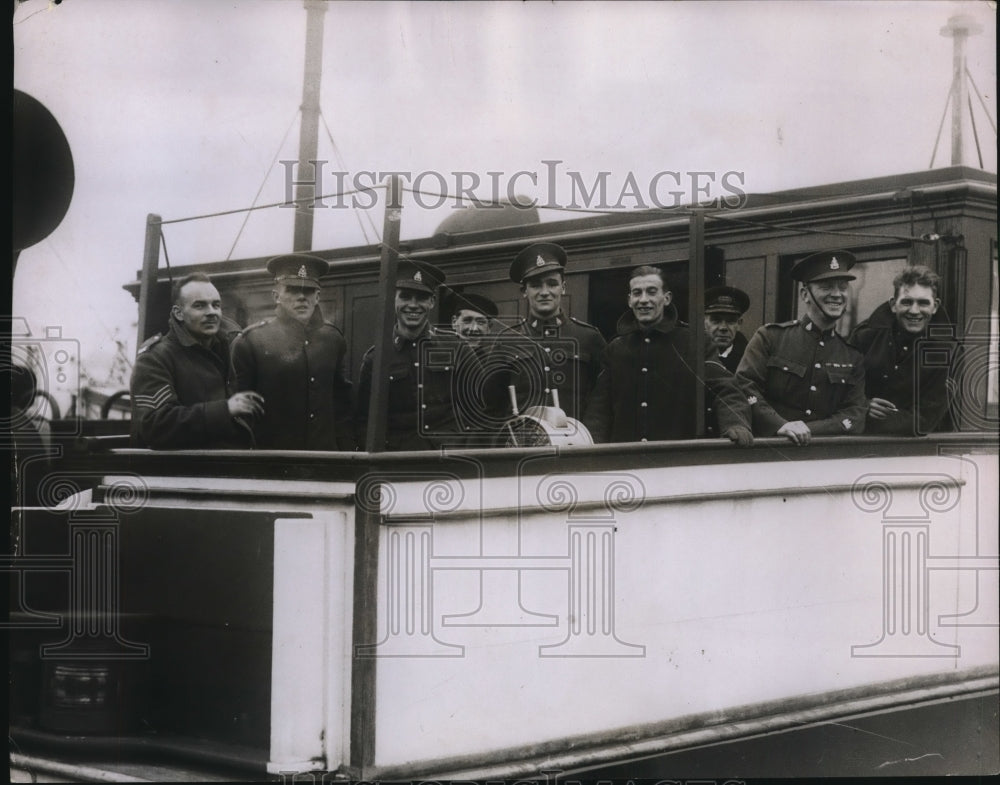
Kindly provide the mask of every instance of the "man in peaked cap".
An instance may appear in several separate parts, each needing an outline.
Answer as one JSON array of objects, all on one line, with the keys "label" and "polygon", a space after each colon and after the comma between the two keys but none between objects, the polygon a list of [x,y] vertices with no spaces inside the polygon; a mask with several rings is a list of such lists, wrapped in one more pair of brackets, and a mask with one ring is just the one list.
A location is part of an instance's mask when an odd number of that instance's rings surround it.
[{"label": "man in peaked cap", "polygon": [[483,348],[483,338],[491,333],[491,319],[497,317],[499,312],[496,304],[486,296],[473,292],[453,292],[445,301],[445,310],[450,316],[451,329],[460,337],[466,340],[473,349]]},{"label": "man in peaked cap", "polygon": [[750,307],[750,296],[736,287],[720,286],[708,289],[705,293],[704,325],[706,337],[709,343],[707,359],[715,360],[722,364],[730,373],[735,373],[747,345],[747,339],[739,330],[743,315]]},{"label": "man in peaked cap", "polygon": [[[435,266],[422,261],[400,260],[398,264],[394,302],[396,318],[392,338],[392,356],[388,359],[389,387],[385,448],[389,451],[434,449],[444,446],[457,446],[462,443],[460,401],[455,400],[455,375],[464,363],[471,362],[471,349],[454,335],[442,333],[432,326],[430,316],[437,302],[437,290],[445,282],[445,274]],[[356,418],[358,444],[364,443],[369,416],[369,408],[373,377],[375,346],[365,352],[360,371]]]},{"label": "man in peaked cap", "polygon": [[580,419],[600,371],[600,359],[607,342],[596,327],[567,315],[562,308],[562,298],[565,293],[565,272],[568,262],[565,250],[554,243],[536,243],[518,252],[508,272],[512,281],[519,284],[528,307],[528,315],[499,338],[492,348],[505,354],[509,367],[509,383],[515,385],[519,410],[535,405],[554,406],[553,390],[557,392],[559,405],[568,417]]},{"label": "man in peaked cap", "polygon": [[817,253],[796,262],[790,276],[799,283],[799,294],[805,313],[799,320],[761,326],[751,339],[737,371],[737,376],[747,393],[753,412],[755,433],[760,436],[782,435],[799,446],[808,444],[813,435],[860,434],[864,429],[866,407],[863,360],[861,353],[847,344],[834,329],[846,309],[855,258],[850,252],[837,250]]},{"label": "man in peaked cap", "polygon": [[258,391],[264,400],[264,413],[253,423],[258,449],[335,450],[354,450],[351,420],[351,385],[346,372],[346,342],[340,329],[324,319],[319,304],[322,276],[329,270],[327,261],[308,254],[294,253],[273,258],[266,265],[274,280],[275,316],[243,329],[233,343],[232,356],[238,389]]}]

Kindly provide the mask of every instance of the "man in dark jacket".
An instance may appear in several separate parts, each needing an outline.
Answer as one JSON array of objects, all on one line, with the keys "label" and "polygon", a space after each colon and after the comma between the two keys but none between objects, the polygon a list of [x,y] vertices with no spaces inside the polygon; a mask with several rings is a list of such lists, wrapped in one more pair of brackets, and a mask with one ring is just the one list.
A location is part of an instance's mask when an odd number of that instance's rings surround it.
[{"label": "man in dark jacket", "polygon": [[[894,295],[853,330],[849,342],[864,354],[868,408],[867,432],[875,434],[895,434],[918,435],[940,430],[949,430],[948,405],[949,369],[954,367],[958,344],[952,337],[947,317],[940,308],[938,276],[926,267],[908,267],[898,274],[893,281]],[[933,328],[942,326],[941,335]]]},{"label": "man in dark jacket", "polygon": [[698,380],[694,371],[696,349],[687,326],[679,322],[661,271],[654,267],[643,266],[635,270],[630,277],[628,303],[631,310],[618,321],[618,336],[607,347],[603,355],[601,370],[583,421],[596,442],[652,441],[696,438],[695,425],[696,383],[707,385],[707,436],[719,434],[743,446],[752,444],[748,404],[734,377],[716,361],[705,361],[705,379]]},{"label": "man in dark jacket", "polygon": [[735,373],[747,345],[747,339],[739,330],[743,315],[750,307],[750,296],[736,287],[721,286],[708,289],[705,293],[704,327],[706,339],[709,345],[706,357],[719,362],[731,373]]},{"label": "man in dark jacket", "polygon": [[[520,412],[532,406],[559,406],[569,418],[581,418],[600,370],[600,358],[606,343],[598,328],[565,313],[562,307],[568,258],[564,248],[552,243],[535,243],[518,253],[509,270],[509,278],[519,285],[528,307],[528,316],[498,335],[490,350],[490,361],[498,364],[505,363],[509,370],[507,385],[501,384],[501,398],[506,398],[506,386],[514,385]],[[503,400],[502,405],[510,416],[509,401]],[[496,392],[487,393],[492,401]]]},{"label": "man in dark jacket", "polygon": [[799,296],[807,312],[801,320],[761,326],[751,339],[736,374],[752,404],[755,434],[759,436],[784,436],[798,446],[808,445],[813,435],[834,435],[857,434],[864,431],[866,406],[862,355],[845,342],[835,330],[836,323],[845,312],[850,281],[856,279],[849,271],[856,261],[850,252],[837,250],[813,254],[797,262],[791,271],[791,277],[800,284]]},{"label": "man in dark jacket", "polygon": [[327,261],[308,254],[288,254],[269,260],[267,269],[275,278],[275,288],[272,292],[276,306],[275,316],[246,328],[233,342],[232,357],[238,390],[256,390],[264,399],[264,412],[254,423],[258,449],[316,450],[353,450],[355,446],[351,421],[351,385],[345,370],[346,341],[340,329],[324,319],[319,304],[321,276],[329,270]]},{"label": "man in dark jacket", "polygon": [[180,279],[174,286],[169,329],[166,335],[157,335],[145,342],[138,352],[130,383],[132,413],[131,436],[133,446],[161,449],[248,448],[252,446],[252,436],[247,420],[263,411],[260,396],[252,392],[231,393],[228,337],[219,332],[222,322],[221,297],[207,275],[193,274]]},{"label": "man in dark jacket", "polygon": [[[437,330],[430,324],[430,316],[437,302],[437,290],[444,283],[445,274],[435,266],[421,261],[401,260],[398,265],[394,303],[396,321],[393,327],[392,351],[388,361],[388,400],[385,439],[380,447],[388,451],[423,450],[465,446],[469,437],[478,434],[466,417],[464,392],[469,392],[469,384],[463,381],[464,374],[475,376],[478,362],[467,342],[455,334]],[[358,444],[364,444],[368,425],[375,356],[374,345],[364,354],[359,377],[356,420]]]}]

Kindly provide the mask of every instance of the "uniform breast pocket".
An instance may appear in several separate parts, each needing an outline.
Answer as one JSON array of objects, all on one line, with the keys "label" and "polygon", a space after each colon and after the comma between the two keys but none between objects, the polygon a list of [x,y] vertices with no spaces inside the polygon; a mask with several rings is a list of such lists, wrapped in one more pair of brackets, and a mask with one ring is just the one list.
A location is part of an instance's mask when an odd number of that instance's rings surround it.
[{"label": "uniform breast pocket", "polygon": [[826,366],[826,371],[827,377],[831,385],[835,388],[845,386],[853,383],[858,376],[858,374],[853,366]]},{"label": "uniform breast pocket", "polygon": [[785,393],[796,387],[800,386],[807,369],[805,364],[786,357],[775,356],[768,359],[767,363],[768,371],[768,386],[767,395],[773,395],[779,398],[783,397]]}]

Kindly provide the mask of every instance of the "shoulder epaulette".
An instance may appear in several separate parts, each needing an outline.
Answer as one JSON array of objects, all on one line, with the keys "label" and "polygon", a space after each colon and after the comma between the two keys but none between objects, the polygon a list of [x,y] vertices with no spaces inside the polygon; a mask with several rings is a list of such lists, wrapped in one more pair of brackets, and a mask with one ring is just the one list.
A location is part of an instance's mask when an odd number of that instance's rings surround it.
[{"label": "shoulder epaulette", "polygon": [[580,326],[588,328],[597,332],[601,332],[593,325],[578,319],[575,317],[569,316],[570,320],[576,324]]},{"label": "shoulder epaulette", "polygon": [[270,317],[257,322],[246,327],[238,334],[243,335],[250,331],[270,323],[274,317]]},{"label": "shoulder epaulette", "polygon": [[784,322],[776,323],[768,323],[763,326],[765,327],[774,327],[787,328],[795,326],[799,323],[796,319]]},{"label": "shoulder epaulette", "polygon": [[137,355],[144,353],[159,342],[163,338],[163,334],[158,333],[147,339],[140,347],[137,352]]}]

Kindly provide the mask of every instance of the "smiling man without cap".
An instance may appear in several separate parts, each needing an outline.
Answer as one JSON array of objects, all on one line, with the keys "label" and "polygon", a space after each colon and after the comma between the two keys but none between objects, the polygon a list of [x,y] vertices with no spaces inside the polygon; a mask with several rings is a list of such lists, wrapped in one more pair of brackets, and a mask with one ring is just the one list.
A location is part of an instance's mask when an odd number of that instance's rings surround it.
[{"label": "smiling man without cap", "polygon": [[[943,336],[929,335],[933,326],[950,324],[938,297],[940,278],[927,267],[907,267],[894,278],[894,296],[878,307],[869,318],[856,327],[848,341],[864,354],[868,408],[867,433],[915,435],[950,429],[948,414],[948,387],[949,369],[954,368],[958,345],[947,329]],[[952,362],[941,362],[942,357],[948,357]]]}]

